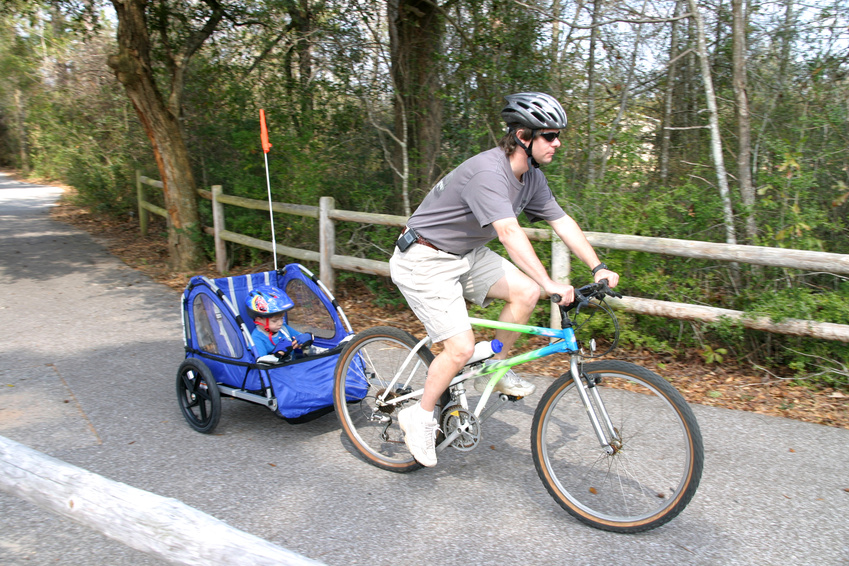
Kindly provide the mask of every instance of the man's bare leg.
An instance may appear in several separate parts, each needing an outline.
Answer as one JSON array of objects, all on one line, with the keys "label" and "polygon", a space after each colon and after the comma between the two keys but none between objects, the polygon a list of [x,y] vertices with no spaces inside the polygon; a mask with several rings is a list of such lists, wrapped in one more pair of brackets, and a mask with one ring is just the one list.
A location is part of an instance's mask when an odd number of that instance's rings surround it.
[{"label": "man's bare leg", "polygon": [[[499,316],[499,321],[520,324],[527,324],[540,297],[539,286],[531,279],[522,272],[511,270],[491,287],[487,297],[504,300],[506,303]],[[506,359],[518,336],[516,332],[501,330],[497,330],[494,337],[503,343],[503,350],[492,359]]]},{"label": "man's bare leg", "polygon": [[443,342],[443,350],[430,365],[420,406],[425,410],[433,411],[438,400],[447,388],[451,381],[470,358],[474,349],[474,335],[471,329],[449,338]]}]

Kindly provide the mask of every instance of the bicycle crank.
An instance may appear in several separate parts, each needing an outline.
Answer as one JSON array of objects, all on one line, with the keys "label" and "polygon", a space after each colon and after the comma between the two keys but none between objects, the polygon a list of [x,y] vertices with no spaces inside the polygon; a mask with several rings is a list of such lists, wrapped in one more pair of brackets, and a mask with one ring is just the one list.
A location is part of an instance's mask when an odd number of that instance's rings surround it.
[{"label": "bicycle crank", "polygon": [[480,422],[476,416],[466,409],[459,405],[452,405],[444,409],[441,415],[441,428],[446,437],[446,442],[450,442],[450,446],[462,451],[469,451],[475,448],[479,443],[481,439],[481,429]]}]

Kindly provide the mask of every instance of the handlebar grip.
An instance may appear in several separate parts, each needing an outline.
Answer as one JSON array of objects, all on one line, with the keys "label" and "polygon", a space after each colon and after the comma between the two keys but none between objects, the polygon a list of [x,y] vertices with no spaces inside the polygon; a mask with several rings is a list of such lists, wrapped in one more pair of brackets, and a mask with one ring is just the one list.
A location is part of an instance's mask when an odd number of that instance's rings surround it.
[{"label": "handlebar grip", "polygon": [[562,299],[562,297],[558,294],[555,293],[550,296],[551,301],[554,303],[559,303]]}]

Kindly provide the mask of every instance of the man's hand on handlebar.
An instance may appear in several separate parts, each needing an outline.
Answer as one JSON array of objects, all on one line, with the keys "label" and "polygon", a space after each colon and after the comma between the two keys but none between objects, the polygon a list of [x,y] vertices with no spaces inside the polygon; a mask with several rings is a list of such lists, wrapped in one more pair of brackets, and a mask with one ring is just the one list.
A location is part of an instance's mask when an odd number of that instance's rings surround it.
[{"label": "man's hand on handlebar", "polygon": [[619,275],[615,272],[608,269],[600,269],[594,276],[594,281],[598,282],[606,278],[608,286],[612,289],[616,287],[619,281]]},{"label": "man's hand on handlebar", "polygon": [[569,310],[575,307],[586,303],[591,299],[601,299],[607,295],[615,297],[622,298],[621,294],[613,290],[605,277],[596,282],[577,289],[572,288],[574,298],[570,301],[566,301],[560,294],[556,293],[551,294],[551,301]]},{"label": "man's hand on handlebar", "polygon": [[602,298],[606,295],[618,298],[622,298],[622,294],[613,290],[609,284],[608,279],[601,279],[594,285],[598,285],[598,289],[596,292],[596,298]]},{"label": "man's hand on handlebar", "polygon": [[[555,283],[545,290],[551,297],[552,301],[562,306],[567,306],[574,301],[574,287],[570,285],[558,283]],[[555,300],[558,296],[560,300]]]}]

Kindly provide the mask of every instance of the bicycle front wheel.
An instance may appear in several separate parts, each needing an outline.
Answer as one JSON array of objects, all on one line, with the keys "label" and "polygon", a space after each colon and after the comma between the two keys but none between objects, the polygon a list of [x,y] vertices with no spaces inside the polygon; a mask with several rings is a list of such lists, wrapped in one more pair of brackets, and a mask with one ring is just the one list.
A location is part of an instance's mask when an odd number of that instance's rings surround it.
[{"label": "bicycle front wheel", "polygon": [[[704,460],[702,439],[696,419],[683,397],[667,382],[655,373],[634,364],[620,361],[601,361],[583,364],[583,371],[597,391],[614,431],[607,439],[613,449],[609,452],[601,446],[571,375],[565,374],[555,381],[544,394],[536,410],[532,426],[532,449],[535,467],[547,490],[564,509],[579,520],[594,527],[615,532],[632,533],[653,529],[671,520],[683,510],[694,495],[700,481]],[[591,393],[594,412],[602,419],[602,409]]]},{"label": "bicycle front wheel", "polygon": [[341,355],[335,370],[334,406],[344,432],[356,452],[368,462],[378,467],[395,472],[407,472],[421,468],[406,447],[397,417],[399,411],[417,402],[422,397],[420,393],[396,404],[387,402],[423,389],[429,366],[434,357],[428,348],[422,347],[415,355],[409,356],[418,341],[410,334],[394,327],[375,327],[355,335]]}]

